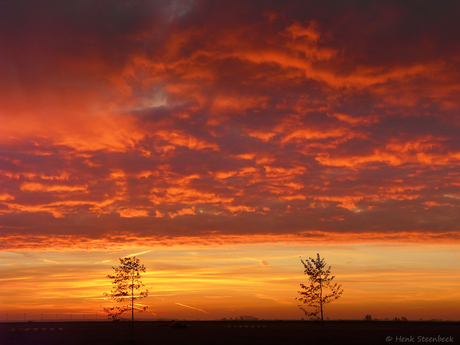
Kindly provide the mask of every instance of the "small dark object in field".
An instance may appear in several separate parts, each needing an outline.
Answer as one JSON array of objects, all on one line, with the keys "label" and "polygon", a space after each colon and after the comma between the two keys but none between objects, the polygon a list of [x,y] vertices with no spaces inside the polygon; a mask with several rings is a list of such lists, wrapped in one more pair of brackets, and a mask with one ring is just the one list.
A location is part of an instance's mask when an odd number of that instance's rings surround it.
[{"label": "small dark object in field", "polygon": [[180,328],[185,329],[183,328],[188,328],[188,325],[184,323],[180,322],[172,322],[171,327],[175,329],[179,329]]}]

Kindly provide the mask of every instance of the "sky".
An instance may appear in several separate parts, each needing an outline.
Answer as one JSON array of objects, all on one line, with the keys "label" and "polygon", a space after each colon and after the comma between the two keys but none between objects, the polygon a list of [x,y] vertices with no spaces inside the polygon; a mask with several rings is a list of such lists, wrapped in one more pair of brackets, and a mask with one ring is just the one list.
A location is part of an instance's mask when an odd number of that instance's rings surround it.
[{"label": "sky", "polygon": [[152,296],[142,302],[150,309],[139,317],[209,319],[247,315],[263,318],[302,318],[295,299],[300,283],[307,281],[300,260],[322,254],[345,290],[342,298],[327,306],[326,318],[394,317],[460,319],[460,116],[460,23],[460,2],[342,1],[159,1],[155,0],[0,1],[0,269],[0,319],[44,318],[95,315],[104,318],[101,306],[111,306],[101,293],[110,291],[108,276],[120,257],[136,254],[147,267],[145,282]]}]

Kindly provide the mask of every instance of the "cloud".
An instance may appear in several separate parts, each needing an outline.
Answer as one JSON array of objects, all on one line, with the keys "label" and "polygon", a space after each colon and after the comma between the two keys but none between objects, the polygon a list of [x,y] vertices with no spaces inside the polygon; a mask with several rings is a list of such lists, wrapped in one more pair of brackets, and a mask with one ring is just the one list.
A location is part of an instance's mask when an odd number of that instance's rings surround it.
[{"label": "cloud", "polygon": [[[128,241],[132,238],[189,241],[232,239],[302,236],[315,233],[321,238],[368,238],[377,241],[407,238],[411,240],[442,238],[457,242],[460,186],[458,182],[460,159],[458,100],[460,96],[458,58],[458,5],[448,2],[437,6],[371,2],[333,6],[313,1],[293,2],[289,5],[275,2],[243,1],[210,5],[209,1],[129,2],[52,1],[48,3],[1,2],[0,7],[0,40],[6,51],[0,58],[0,121],[0,225],[4,238],[17,239],[2,246],[40,247],[39,240],[50,237],[63,246],[75,241],[89,248]],[[45,239],[43,246],[54,245]]]},{"label": "cloud", "polygon": [[126,209],[120,211],[120,216],[123,217],[127,218],[140,217],[148,217],[148,211],[144,210]]},{"label": "cloud", "polygon": [[[24,250],[40,252],[45,248],[60,251],[79,250],[92,251],[112,251],[117,250],[122,251],[124,247],[129,246],[171,247],[177,245],[195,245],[200,246],[225,245],[266,244],[277,244],[281,243],[292,244],[320,244],[361,243],[421,243],[425,244],[434,243],[458,243],[460,239],[458,231],[430,231],[401,231],[385,232],[372,230],[364,232],[303,231],[295,235],[288,234],[227,235],[219,233],[205,233],[200,236],[145,236],[145,234],[134,234],[130,232],[110,234],[102,238],[84,237],[80,235],[47,235],[40,236],[32,235],[14,236],[2,235],[1,240],[0,250],[5,251]],[[263,265],[261,260],[249,259]],[[336,220],[343,223],[343,219]]]}]

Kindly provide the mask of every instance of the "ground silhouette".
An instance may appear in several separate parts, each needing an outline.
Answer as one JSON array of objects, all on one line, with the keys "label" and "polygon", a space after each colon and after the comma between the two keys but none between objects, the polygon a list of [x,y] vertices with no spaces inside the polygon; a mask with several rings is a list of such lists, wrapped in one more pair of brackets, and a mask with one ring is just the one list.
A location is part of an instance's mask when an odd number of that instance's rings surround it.
[{"label": "ground silhouette", "polygon": [[[273,345],[338,344],[342,345],[395,344],[398,337],[407,338],[413,337],[416,343],[418,337],[432,338],[441,336],[447,341],[450,336],[453,342],[444,341],[443,343],[458,343],[460,339],[460,322],[400,322],[332,321],[317,322],[311,321],[187,321],[188,328],[173,328],[170,322],[135,321],[135,337],[131,339],[131,322],[62,322],[6,323],[0,324],[0,345],[81,345],[124,345],[128,344],[147,345],[155,344],[170,345],[182,344],[219,345],[247,345],[260,344]],[[52,332],[49,328],[55,328]]]}]

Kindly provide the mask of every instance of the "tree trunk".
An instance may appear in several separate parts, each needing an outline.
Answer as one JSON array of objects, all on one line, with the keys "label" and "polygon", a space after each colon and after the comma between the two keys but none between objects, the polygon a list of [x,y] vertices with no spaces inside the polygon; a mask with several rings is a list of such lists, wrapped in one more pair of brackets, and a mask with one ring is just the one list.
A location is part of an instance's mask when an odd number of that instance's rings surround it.
[{"label": "tree trunk", "polygon": [[133,306],[134,302],[134,295],[133,291],[134,287],[134,269],[132,272],[132,323],[134,320],[134,310]]},{"label": "tree trunk", "polygon": [[132,312],[132,316],[131,331],[131,343],[134,344],[135,344],[134,335],[134,291],[134,268],[132,271],[132,297],[131,295],[132,301],[132,309],[131,307]]},{"label": "tree trunk", "polygon": [[320,301],[321,317],[321,322],[323,322],[323,307],[322,290],[322,281],[320,277]]}]

